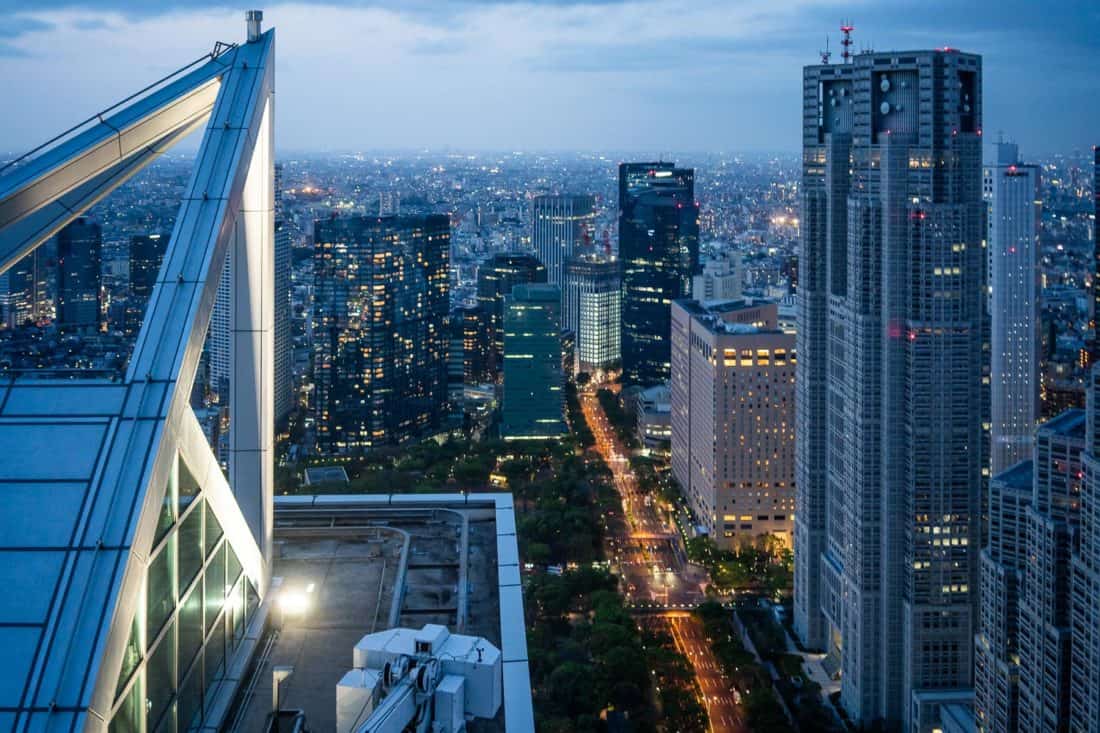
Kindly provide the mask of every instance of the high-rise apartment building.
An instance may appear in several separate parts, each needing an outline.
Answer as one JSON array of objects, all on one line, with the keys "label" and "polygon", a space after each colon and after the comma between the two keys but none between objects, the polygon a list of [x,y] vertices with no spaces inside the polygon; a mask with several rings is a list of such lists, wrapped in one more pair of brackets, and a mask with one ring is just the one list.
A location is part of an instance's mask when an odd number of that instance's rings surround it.
[{"label": "high-rise apartment building", "polygon": [[567,266],[563,304],[562,329],[574,333],[577,360],[582,370],[605,369],[619,362],[621,358],[621,282],[618,262],[593,255],[582,255],[572,259]]},{"label": "high-rise apartment building", "polygon": [[129,288],[126,306],[126,332],[135,335],[140,329],[149,298],[156,283],[164,254],[167,248],[168,236],[160,234],[136,235],[131,238],[129,252]]},{"label": "high-rise apartment building", "polygon": [[619,165],[619,258],[622,264],[622,333],[621,342],[624,382],[646,386],[668,380],[670,373],[671,304],[673,300],[690,297],[693,276],[698,272],[699,258],[698,206],[694,196],[694,169],[680,168],[669,162],[625,163]]},{"label": "high-rise apartment building", "polygon": [[988,247],[991,330],[991,470],[995,475],[1031,455],[1035,428],[1039,415],[1040,369],[1039,268],[1040,171],[1038,166],[1020,163],[1017,145],[1001,142],[994,145],[996,159],[984,169],[984,191],[989,207]]},{"label": "high-rise apartment building", "polygon": [[101,274],[102,229],[99,223],[85,217],[79,217],[59,231],[57,238],[58,257],[56,322],[61,329],[87,330],[91,331],[98,330],[102,321]]},{"label": "high-rise apartment building", "polygon": [[447,216],[349,217],[315,222],[314,285],[314,368],[317,446],[323,453],[345,453],[405,444],[437,429],[446,413],[449,290],[448,271],[450,228]]},{"label": "high-rise apartment building", "polygon": [[274,351],[274,397],[273,402],[274,418],[277,429],[285,423],[294,405],[294,389],[292,381],[292,347],[290,326],[291,314],[291,248],[289,227],[283,219],[277,219],[275,223],[274,240],[274,273],[273,290],[275,299],[273,339]]},{"label": "high-rise apartment building", "polygon": [[492,381],[498,378],[502,369],[504,299],[517,284],[547,283],[547,268],[534,256],[524,253],[497,253],[479,265],[477,277],[477,303],[483,319],[482,333],[484,338],[485,372],[478,376],[477,381]]},{"label": "high-rise apartment building", "polygon": [[765,534],[777,535],[789,547],[795,508],[794,419],[795,337],[778,329],[775,303],[756,304],[740,301],[708,305],[692,300],[678,300],[672,304],[671,401],[671,469],[697,520],[720,547],[732,548]]},{"label": "high-rise apartment building", "polygon": [[723,257],[710,259],[703,263],[701,272],[693,277],[692,290],[692,299],[703,302],[736,300],[741,298],[743,285],[743,268],[740,253],[730,253]]},{"label": "high-rise apartment building", "polygon": [[800,225],[797,411],[797,511],[795,525],[795,629],[805,644],[826,649],[841,672],[840,705],[859,726],[881,722],[925,733],[938,726],[940,704],[956,699],[972,686],[975,604],[988,447],[982,421],[988,416],[988,386],[983,384],[987,341],[981,145],[981,58],[975,55],[946,50],[856,54],[851,64],[806,66],[803,89],[803,171]]},{"label": "high-rise apartment building", "polygon": [[532,247],[535,255],[546,268],[547,282],[564,289],[566,280],[566,268],[569,262],[590,239],[595,215],[595,198],[589,195],[540,195],[532,200]]},{"label": "high-rise apartment building", "polygon": [[526,440],[553,439],[565,433],[561,330],[560,325],[560,288],[547,284],[521,284],[514,287],[509,295],[505,296],[503,332],[504,359],[501,419],[501,436],[506,440]]}]

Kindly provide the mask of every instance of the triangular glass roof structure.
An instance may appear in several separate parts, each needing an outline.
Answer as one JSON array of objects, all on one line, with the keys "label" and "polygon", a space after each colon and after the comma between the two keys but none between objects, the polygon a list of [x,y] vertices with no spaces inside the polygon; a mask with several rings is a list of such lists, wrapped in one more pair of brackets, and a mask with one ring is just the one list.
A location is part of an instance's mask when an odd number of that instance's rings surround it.
[{"label": "triangular glass roof structure", "polygon": [[[139,731],[200,729],[249,613],[267,588],[272,514],[272,314],[274,31],[260,32],[260,13],[250,12],[248,42],[225,46],[0,169],[0,274],[191,131],[204,127],[202,143],[127,372],[122,380],[47,380],[6,377],[0,384],[0,560],[0,647],[7,653],[0,674],[0,731]],[[229,480],[224,477],[188,402],[227,252],[233,261],[231,325],[233,377]]]}]

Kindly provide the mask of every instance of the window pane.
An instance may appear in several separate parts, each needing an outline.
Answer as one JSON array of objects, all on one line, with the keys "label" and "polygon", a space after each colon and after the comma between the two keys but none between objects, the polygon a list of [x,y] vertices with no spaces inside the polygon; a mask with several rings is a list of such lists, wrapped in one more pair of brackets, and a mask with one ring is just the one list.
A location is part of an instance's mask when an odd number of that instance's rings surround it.
[{"label": "window pane", "polygon": [[155,650],[151,652],[146,670],[147,704],[148,708],[147,727],[150,731],[155,730],[158,723],[167,710],[175,691],[175,675],[176,669],[174,625],[170,625],[167,633],[162,639]]},{"label": "window pane", "polygon": [[181,515],[185,510],[198,496],[201,489],[197,481],[181,457],[178,461],[178,495],[179,511]]},{"label": "window pane", "polygon": [[158,544],[168,531],[174,524],[177,516],[176,511],[176,479],[170,479],[161,505],[154,541],[154,545]]},{"label": "window pane", "polygon": [[176,733],[176,703],[173,699],[166,714],[164,715],[154,733]]},{"label": "window pane", "polygon": [[218,541],[222,537],[223,531],[221,526],[213,512],[209,509],[205,512],[206,518],[206,528],[205,543],[207,556],[212,552]]},{"label": "window pane", "polygon": [[208,631],[213,624],[221,610],[224,602],[226,588],[225,563],[225,545],[223,544],[212,559],[206,570],[205,579],[206,606],[205,613]]},{"label": "window pane", "polygon": [[144,712],[144,698],[142,680],[140,675],[112,719],[109,728],[109,733],[141,733],[141,718]]},{"label": "window pane", "polygon": [[228,646],[230,650],[235,650],[244,636],[245,617],[243,592],[245,583],[239,583],[232,591],[226,603],[226,619],[228,639]]},{"label": "window pane", "polygon": [[188,587],[201,568],[204,557],[202,537],[203,507],[200,498],[199,503],[183,521],[180,526],[179,535],[179,562],[180,584],[181,591]]},{"label": "window pane", "polygon": [[225,657],[225,651],[224,647],[225,641],[224,625],[218,624],[207,643],[204,653],[207,699],[214,699],[213,688],[223,675],[223,665]]},{"label": "window pane", "polygon": [[242,568],[238,558],[233,549],[228,542],[226,544],[228,561],[226,582],[227,587],[233,585],[241,574]]},{"label": "window pane", "polygon": [[147,585],[147,643],[155,638],[175,608],[176,594],[176,538],[173,534],[162,550],[153,561],[148,570]]},{"label": "window pane", "polygon": [[180,731],[197,730],[201,723],[203,685],[204,681],[202,663],[195,665],[190,675],[180,686],[178,705],[178,727]]},{"label": "window pane", "polygon": [[142,642],[137,614],[135,614],[127,644],[123,652],[122,664],[116,689],[116,697],[120,694],[141,661],[144,646]]},{"label": "window pane", "polygon": [[246,590],[246,622],[252,619],[259,604],[258,596],[250,580],[245,579],[245,584]]},{"label": "window pane", "polygon": [[201,581],[181,604],[178,620],[179,626],[179,675],[181,679],[191,664],[202,644],[204,633],[203,619],[202,586]]}]

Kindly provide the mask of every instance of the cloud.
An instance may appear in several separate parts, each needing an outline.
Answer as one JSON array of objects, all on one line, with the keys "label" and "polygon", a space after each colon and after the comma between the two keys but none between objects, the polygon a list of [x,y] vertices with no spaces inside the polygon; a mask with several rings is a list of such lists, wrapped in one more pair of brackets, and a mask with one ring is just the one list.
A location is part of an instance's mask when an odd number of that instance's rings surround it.
[{"label": "cloud", "polygon": [[[278,145],[299,150],[409,148],[428,146],[510,149],[668,149],[689,140],[695,149],[796,149],[801,136],[801,66],[815,61],[828,33],[837,52],[839,19],[851,18],[856,26],[856,45],[898,49],[949,45],[984,54],[986,128],[1004,127],[1026,147],[1085,143],[1100,126],[1100,101],[1088,93],[1100,43],[1084,29],[1095,28],[1100,5],[1093,0],[1062,0],[1054,7],[1036,8],[1027,0],[986,0],[966,4],[942,0],[362,0],[336,3],[300,0],[265,6],[265,25],[278,27]],[[62,128],[207,51],[215,40],[237,41],[243,33],[243,5],[209,0],[180,0],[158,3],[129,0],[36,0],[32,3],[0,0],[0,97],[25,109],[0,119],[0,138],[13,145],[34,144],[45,129]],[[29,63],[23,56],[40,46],[52,49],[48,58]],[[1057,119],[1032,110],[1066,109]]]}]

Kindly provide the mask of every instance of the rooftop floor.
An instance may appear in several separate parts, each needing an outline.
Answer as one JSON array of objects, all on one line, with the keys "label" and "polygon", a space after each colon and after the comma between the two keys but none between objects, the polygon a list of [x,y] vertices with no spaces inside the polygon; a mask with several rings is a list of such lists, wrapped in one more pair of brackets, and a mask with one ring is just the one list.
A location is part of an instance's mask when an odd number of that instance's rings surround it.
[{"label": "rooftop floor", "polygon": [[[483,637],[498,648],[502,648],[499,576],[497,510],[491,501],[464,506],[306,506],[277,505],[273,576],[282,581],[274,596],[286,593],[303,594],[309,602],[300,617],[283,613],[279,603],[272,604],[269,635],[261,641],[250,679],[243,682],[234,730],[244,733],[264,733],[271,706],[272,667],[290,665],[295,672],[281,684],[282,707],[303,710],[312,731],[331,731],[336,729],[336,684],[351,667],[353,646],[366,634],[396,626],[418,628],[429,622],[445,625],[453,632]],[[473,720],[470,731],[505,731],[507,701],[493,721]],[[522,634],[523,614],[510,620]],[[515,667],[505,666],[505,677],[515,677]],[[522,662],[526,667],[526,649],[522,649]]]}]

